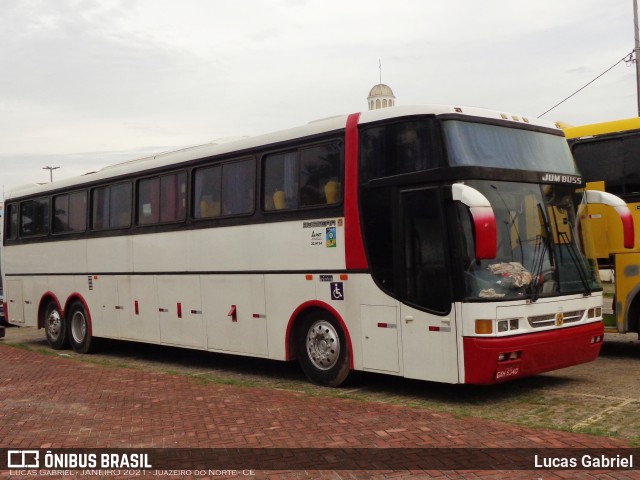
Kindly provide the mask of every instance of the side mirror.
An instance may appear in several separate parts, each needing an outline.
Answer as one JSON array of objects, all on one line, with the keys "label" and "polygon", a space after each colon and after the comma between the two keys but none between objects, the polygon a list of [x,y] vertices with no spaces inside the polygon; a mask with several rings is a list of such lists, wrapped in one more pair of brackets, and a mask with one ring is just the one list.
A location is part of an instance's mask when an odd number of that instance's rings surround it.
[{"label": "side mirror", "polygon": [[619,215],[622,222],[623,230],[623,243],[625,248],[634,248],[635,240],[633,217],[627,205],[623,200],[616,196],[606,192],[595,190],[587,190],[586,193],[587,204],[601,204],[613,207]]},{"label": "side mirror", "polygon": [[461,183],[452,184],[452,195],[454,201],[459,201],[468,207],[472,217],[474,225],[475,237],[475,256],[477,260],[488,259],[494,259],[497,254],[497,231],[495,214],[488,199],[481,193],[475,189]]}]

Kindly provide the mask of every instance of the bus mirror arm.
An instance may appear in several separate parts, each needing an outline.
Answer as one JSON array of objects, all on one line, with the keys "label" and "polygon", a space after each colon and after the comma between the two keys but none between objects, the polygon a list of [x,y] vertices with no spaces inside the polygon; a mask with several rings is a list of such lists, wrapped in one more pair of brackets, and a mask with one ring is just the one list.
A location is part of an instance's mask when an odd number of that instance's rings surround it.
[{"label": "bus mirror arm", "polygon": [[495,259],[497,254],[497,231],[495,214],[489,200],[481,193],[475,189],[461,183],[452,184],[452,197],[454,201],[459,201],[469,208],[474,225],[475,235],[475,254],[476,260],[489,259]]},{"label": "bus mirror arm", "polygon": [[617,196],[606,192],[594,190],[587,190],[586,193],[587,204],[601,204],[613,207],[618,214],[622,222],[623,228],[623,239],[625,248],[634,248],[635,241],[634,228],[634,221],[630,210],[625,202]]}]

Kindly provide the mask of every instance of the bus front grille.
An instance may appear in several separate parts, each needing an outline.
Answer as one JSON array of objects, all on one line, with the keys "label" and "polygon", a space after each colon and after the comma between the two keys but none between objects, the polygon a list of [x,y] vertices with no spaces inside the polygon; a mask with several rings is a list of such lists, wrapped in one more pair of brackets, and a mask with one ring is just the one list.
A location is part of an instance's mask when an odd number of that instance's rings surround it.
[{"label": "bus front grille", "polygon": [[[547,315],[533,316],[528,318],[529,325],[533,328],[539,328],[552,326],[556,325],[557,318],[557,314],[545,314]],[[585,310],[577,310],[579,311],[563,312],[562,319],[562,324],[577,322],[581,320],[584,316]]]}]

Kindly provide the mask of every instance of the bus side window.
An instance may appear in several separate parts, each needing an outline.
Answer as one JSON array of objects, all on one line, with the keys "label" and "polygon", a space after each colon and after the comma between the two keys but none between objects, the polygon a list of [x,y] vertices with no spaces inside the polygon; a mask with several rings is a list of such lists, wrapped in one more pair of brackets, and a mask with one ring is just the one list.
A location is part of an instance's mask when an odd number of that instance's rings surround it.
[{"label": "bus side window", "polygon": [[297,151],[290,152],[267,155],[264,160],[264,195],[263,204],[266,211],[275,210],[294,209],[298,207],[298,175],[299,155]]},{"label": "bus side window", "polygon": [[217,217],[221,215],[221,176],[222,168],[219,166],[208,167],[196,169],[193,177],[194,187],[193,218],[201,219]]},{"label": "bus side window", "polygon": [[132,185],[128,182],[118,184],[95,188],[91,192],[92,211],[91,230],[102,230],[116,228],[125,228],[131,226]]},{"label": "bus side window", "polygon": [[140,180],[138,184],[138,225],[145,225],[154,224],[159,222],[159,208],[160,186],[160,181],[158,177],[150,179]]},{"label": "bus side window", "polygon": [[264,191],[263,206],[266,211],[293,209],[336,204],[342,201],[341,164],[341,151],[339,142],[334,142],[306,147],[291,151],[267,155],[264,160]]},{"label": "bus side window", "polygon": [[17,239],[18,235],[18,204],[9,204],[6,209],[7,213],[6,214],[7,218],[6,223],[7,229],[5,233],[6,238],[12,240]]},{"label": "bus side window", "polygon": [[159,201],[160,213],[160,222],[176,222],[183,221],[186,216],[186,174],[182,172],[160,176],[160,197]]},{"label": "bus side window", "polygon": [[340,177],[340,152],[337,144],[326,144],[300,150],[300,171],[299,175],[300,193],[300,206],[312,206],[337,203],[341,200]]},{"label": "bus side window", "polygon": [[396,293],[395,279],[394,277],[396,268],[393,244],[394,240],[393,215],[393,190],[388,187],[362,189],[362,223],[367,243],[366,247],[374,279],[384,290],[392,294]]},{"label": "bus side window", "polygon": [[22,202],[20,206],[20,235],[25,237],[47,235],[49,232],[49,197],[44,197]]},{"label": "bus side window", "polygon": [[440,213],[441,201],[436,188],[403,193],[404,256],[406,277],[405,291],[406,299],[412,303],[434,311],[446,313],[451,309],[451,294],[446,265],[444,226]]},{"label": "bus side window", "polygon": [[87,195],[85,191],[55,196],[53,200],[53,233],[65,233],[82,232],[86,231],[86,219]]},{"label": "bus side window", "polygon": [[147,179],[140,180],[138,183],[138,202],[137,217],[138,225],[148,225],[161,223],[176,222],[184,220],[186,215],[186,174],[183,172],[178,172]]},{"label": "bus side window", "polygon": [[222,168],[222,211],[224,215],[235,215],[252,213],[254,209],[255,197],[255,161],[252,159],[242,161],[224,164]]},{"label": "bus side window", "polygon": [[131,226],[131,193],[132,188],[130,183],[111,185],[110,219],[110,228],[123,228]]}]

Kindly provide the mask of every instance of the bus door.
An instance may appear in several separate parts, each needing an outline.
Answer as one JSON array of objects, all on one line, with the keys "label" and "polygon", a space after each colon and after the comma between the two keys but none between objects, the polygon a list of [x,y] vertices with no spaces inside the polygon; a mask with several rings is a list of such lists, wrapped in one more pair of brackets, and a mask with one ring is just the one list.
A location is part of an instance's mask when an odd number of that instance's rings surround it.
[{"label": "bus door", "polygon": [[443,201],[438,188],[420,188],[400,191],[400,199],[396,204],[401,214],[396,216],[399,248],[395,248],[397,270],[396,277],[404,292],[400,315],[402,333],[403,373],[405,377],[453,383],[459,382],[457,355],[456,319],[452,301],[451,285],[446,250],[446,230],[442,210]]}]

